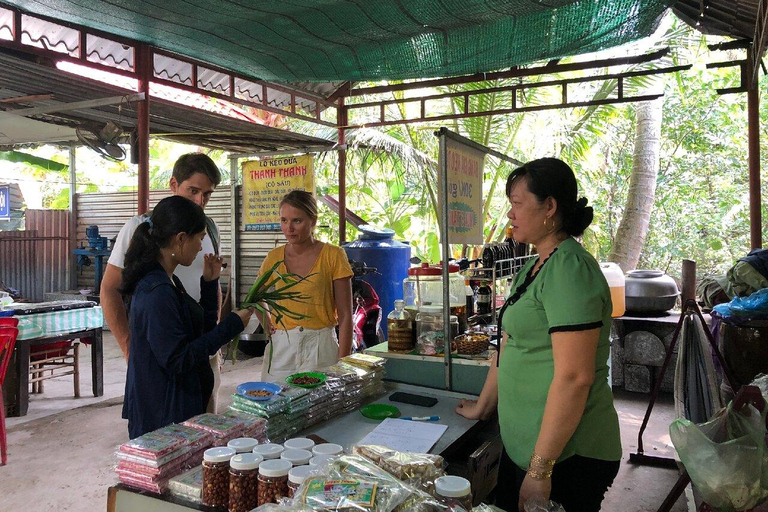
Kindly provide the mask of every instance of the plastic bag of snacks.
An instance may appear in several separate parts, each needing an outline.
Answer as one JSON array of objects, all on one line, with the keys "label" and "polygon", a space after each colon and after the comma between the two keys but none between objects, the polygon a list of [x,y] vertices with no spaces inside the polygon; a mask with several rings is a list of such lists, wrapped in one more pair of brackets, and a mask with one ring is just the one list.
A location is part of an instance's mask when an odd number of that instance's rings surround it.
[{"label": "plastic bag of snacks", "polygon": [[238,410],[251,413],[265,418],[282,412],[286,410],[290,402],[288,398],[278,395],[269,400],[261,401],[253,401],[236,394],[232,394],[232,405]]},{"label": "plastic bag of snacks", "polygon": [[183,425],[208,432],[212,433],[215,439],[214,445],[218,446],[225,446],[228,441],[241,436],[243,429],[243,421],[229,416],[219,415],[208,413],[204,413],[193,417],[183,423]]},{"label": "plastic bag of snacks", "polygon": [[243,437],[249,437],[257,439],[261,443],[265,442],[266,438],[267,420],[259,416],[232,409],[230,409],[222,413],[223,416],[231,417],[243,423]]},{"label": "plastic bag of snacks", "polygon": [[438,455],[400,452],[383,446],[373,445],[360,445],[352,447],[352,453],[360,455],[371,461],[377,466],[403,481],[415,487],[423,490],[431,494],[434,490],[434,481],[445,474],[446,465],[444,459]]},{"label": "plastic bag of snacks", "polygon": [[193,452],[213,446],[214,436],[209,432],[178,424],[172,424],[154,431],[155,434],[168,435],[182,439],[192,453]]},{"label": "plastic bag of snacks", "polygon": [[298,489],[294,497],[294,504],[306,505],[318,509],[342,511],[390,512],[406,500],[415,490],[392,476],[361,456],[355,455],[342,455],[329,459],[326,466],[317,471],[324,474],[310,475]]},{"label": "plastic bag of snacks", "polygon": [[370,368],[374,369],[383,367],[387,359],[376,356],[360,353],[355,353],[344,357],[340,360],[356,366],[366,368]]},{"label": "plastic bag of snacks", "polygon": [[149,465],[160,466],[187,453],[190,449],[180,437],[163,434],[159,434],[155,432],[150,432],[139,437],[122,444],[119,448],[118,457],[122,459],[122,455],[129,455],[145,461]]},{"label": "plastic bag of snacks", "polygon": [[202,466],[198,466],[180,475],[175,476],[168,481],[168,489],[171,495],[185,499],[194,503],[201,503],[203,477]]}]

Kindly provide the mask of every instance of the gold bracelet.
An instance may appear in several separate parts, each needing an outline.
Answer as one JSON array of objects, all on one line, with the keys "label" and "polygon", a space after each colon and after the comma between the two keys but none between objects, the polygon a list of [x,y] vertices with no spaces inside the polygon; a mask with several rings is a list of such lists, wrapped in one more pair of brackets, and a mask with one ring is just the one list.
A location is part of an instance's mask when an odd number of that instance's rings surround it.
[{"label": "gold bracelet", "polygon": [[551,469],[557,461],[557,459],[545,459],[539,456],[535,453],[532,453],[530,461],[530,466],[543,466]]},{"label": "gold bracelet", "polygon": [[542,471],[537,471],[531,468],[527,469],[527,475],[536,480],[543,480],[551,478],[552,474],[552,470]]}]

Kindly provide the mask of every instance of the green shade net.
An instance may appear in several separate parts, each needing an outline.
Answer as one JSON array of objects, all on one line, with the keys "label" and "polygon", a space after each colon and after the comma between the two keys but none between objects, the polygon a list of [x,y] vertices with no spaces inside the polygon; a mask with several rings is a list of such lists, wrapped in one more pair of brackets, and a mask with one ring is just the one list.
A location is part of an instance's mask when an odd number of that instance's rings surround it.
[{"label": "green shade net", "polygon": [[250,77],[279,82],[403,79],[451,76],[493,71],[541,60],[597,51],[651,35],[671,0],[259,0],[1,0],[33,14],[39,14],[144,42],[222,67]]}]

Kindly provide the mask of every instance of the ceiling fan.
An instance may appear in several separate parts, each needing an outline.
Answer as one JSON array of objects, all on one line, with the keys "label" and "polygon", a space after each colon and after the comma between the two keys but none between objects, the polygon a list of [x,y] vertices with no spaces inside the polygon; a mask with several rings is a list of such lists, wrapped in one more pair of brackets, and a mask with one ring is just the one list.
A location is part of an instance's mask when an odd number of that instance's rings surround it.
[{"label": "ceiling fan", "polygon": [[100,129],[84,126],[80,126],[76,127],[76,134],[80,142],[94,151],[104,158],[111,161],[123,161],[126,157],[126,152],[119,144],[123,132],[122,128],[110,120]]}]

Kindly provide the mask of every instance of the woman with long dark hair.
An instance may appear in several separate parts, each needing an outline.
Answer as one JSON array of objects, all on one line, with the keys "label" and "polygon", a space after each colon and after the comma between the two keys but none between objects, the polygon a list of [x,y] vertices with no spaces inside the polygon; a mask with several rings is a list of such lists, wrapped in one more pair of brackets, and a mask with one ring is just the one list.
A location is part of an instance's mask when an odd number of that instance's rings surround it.
[{"label": "woman with long dark hair", "polygon": [[135,231],[126,255],[121,292],[130,301],[129,316],[131,347],[129,357],[123,413],[123,418],[127,418],[130,439],[174,422],[180,422],[204,412],[213,388],[213,375],[208,358],[245,328],[252,311],[248,309],[233,311],[216,326],[218,311],[218,281],[223,259],[212,254],[206,254],[201,286],[201,298],[199,303],[190,298],[174,271],[178,265],[189,266],[201,250],[206,227],[205,216],[201,207],[181,196],[172,196],[161,200]]},{"label": "woman with long dark hair", "polygon": [[573,172],[567,164],[555,158],[544,158],[529,162],[511,173],[506,183],[506,192],[511,205],[508,214],[516,242],[535,244],[538,255],[525,265],[515,278],[512,292],[500,314],[500,325],[503,332],[496,363],[492,365],[478,401],[462,400],[455,412],[470,419],[488,418],[497,408],[501,434],[505,450],[500,467],[497,505],[508,511],[521,510],[531,498],[551,499],[561,504],[569,512],[598,512],[605,493],[617,474],[622,453],[617,415],[608,381],[609,336],[612,307],[609,288],[596,261],[575,238],[581,236],[594,217],[586,198],[577,199],[577,183]]}]

